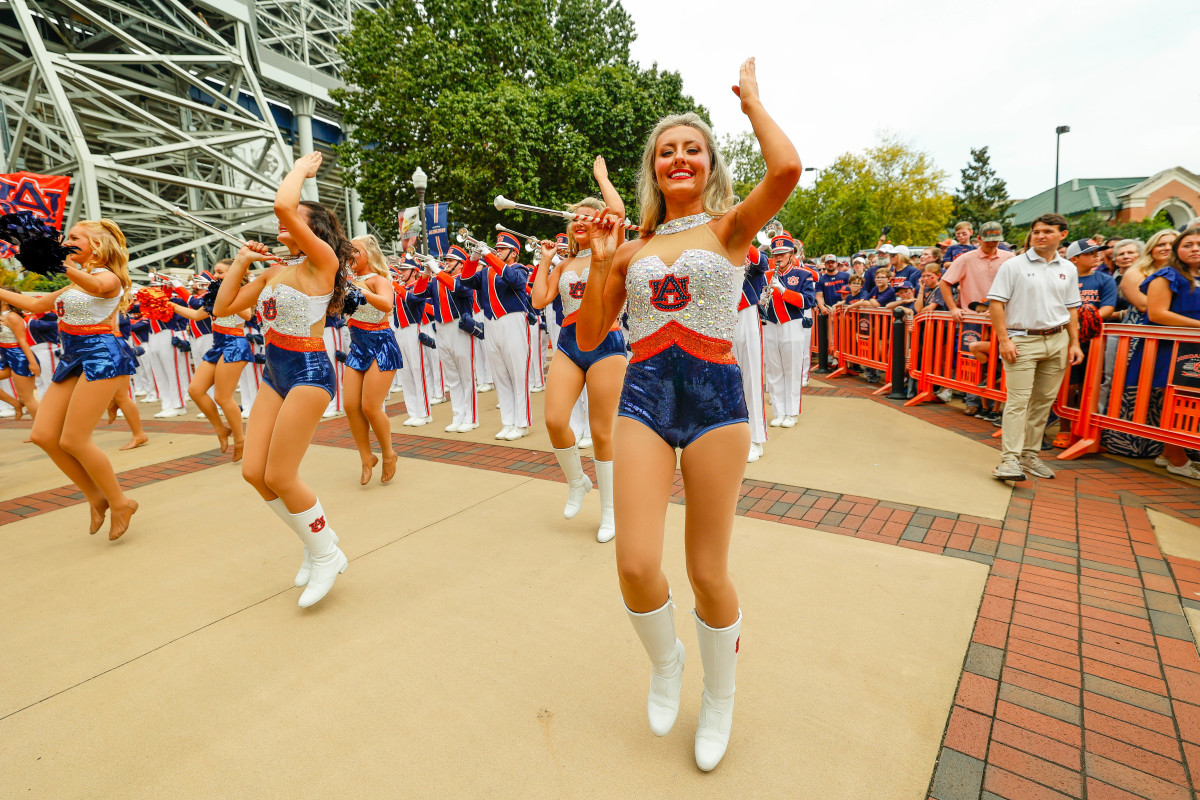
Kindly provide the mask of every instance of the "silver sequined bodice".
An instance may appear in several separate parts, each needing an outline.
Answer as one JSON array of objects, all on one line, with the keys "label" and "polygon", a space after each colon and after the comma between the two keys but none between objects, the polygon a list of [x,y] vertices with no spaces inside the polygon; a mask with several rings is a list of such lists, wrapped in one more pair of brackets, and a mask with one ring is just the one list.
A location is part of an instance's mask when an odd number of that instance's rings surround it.
[{"label": "silver sequined bodice", "polygon": [[0,321],[0,344],[14,344],[18,342],[15,334],[10,327],[1,320]]},{"label": "silver sequined bodice", "polygon": [[[565,270],[560,273],[558,289],[562,304],[564,316],[568,316],[577,312],[580,308],[584,290],[590,271],[590,259],[587,260],[588,266],[584,268],[581,275],[573,270]],[[574,286],[575,294],[571,293]]]},{"label": "silver sequined bodice", "polygon": [[73,286],[60,295],[56,304],[56,310],[62,323],[70,325],[81,326],[100,324],[110,318],[122,299],[121,293],[112,298],[94,297]]},{"label": "silver sequined bodice", "polygon": [[351,316],[351,318],[360,322],[373,325],[378,324],[386,318],[386,313],[376,308],[364,299],[362,303]]},{"label": "silver sequined bodice", "polygon": [[[631,342],[638,343],[672,321],[706,337],[732,342],[738,319],[738,307],[744,275],[742,267],[734,265],[724,256],[708,249],[684,249],[670,267],[657,254],[638,258],[627,268],[626,279],[628,322]],[[668,222],[657,229],[654,239],[670,237],[707,223],[711,218],[707,214]]]},{"label": "silver sequined bodice", "polygon": [[242,327],[245,321],[239,314],[232,314],[226,316],[216,317],[212,319],[213,324],[223,327],[230,328]]},{"label": "silver sequined bodice", "polygon": [[286,284],[276,283],[265,286],[259,296],[257,307],[258,314],[264,329],[273,329],[283,335],[302,337],[311,337],[311,327],[324,319],[332,293],[322,296],[310,296]]}]

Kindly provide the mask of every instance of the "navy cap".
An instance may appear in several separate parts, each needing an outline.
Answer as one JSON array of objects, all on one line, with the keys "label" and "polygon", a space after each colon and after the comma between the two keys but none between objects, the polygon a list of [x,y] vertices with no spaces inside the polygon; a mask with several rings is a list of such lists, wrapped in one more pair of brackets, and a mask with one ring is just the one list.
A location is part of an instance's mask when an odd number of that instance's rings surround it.
[{"label": "navy cap", "polygon": [[1089,239],[1080,239],[1071,243],[1067,250],[1066,256],[1069,260],[1078,256],[1110,249],[1109,245],[1098,245]]}]

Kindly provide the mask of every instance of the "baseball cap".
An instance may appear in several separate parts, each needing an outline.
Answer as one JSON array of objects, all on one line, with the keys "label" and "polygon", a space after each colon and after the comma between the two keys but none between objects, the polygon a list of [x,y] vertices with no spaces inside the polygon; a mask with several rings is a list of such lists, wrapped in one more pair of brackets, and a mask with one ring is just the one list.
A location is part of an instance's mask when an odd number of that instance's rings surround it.
[{"label": "baseball cap", "polygon": [[957,242],[953,239],[947,239],[938,243],[938,246],[944,249],[948,247],[953,246]]},{"label": "baseball cap", "polygon": [[822,256],[822,261],[823,263],[832,261],[835,262],[838,260],[836,255],[830,253]]},{"label": "baseball cap", "polygon": [[851,263],[856,264],[860,263],[865,265],[867,263],[865,258],[861,256],[856,256]]},{"label": "baseball cap", "polygon": [[889,254],[895,252],[895,248],[890,243],[886,243],[878,248],[878,252]]},{"label": "baseball cap", "polygon": [[999,222],[992,221],[983,224],[980,231],[979,236],[981,242],[999,242],[1003,240],[1003,229]]},{"label": "baseball cap", "polygon": [[1069,260],[1078,256],[1110,249],[1108,245],[1097,245],[1089,239],[1080,239],[1071,243],[1067,250],[1066,256]]},{"label": "baseball cap", "polygon": [[907,246],[899,245],[895,246],[891,252],[895,254],[901,255],[907,258],[911,257],[911,252]]}]

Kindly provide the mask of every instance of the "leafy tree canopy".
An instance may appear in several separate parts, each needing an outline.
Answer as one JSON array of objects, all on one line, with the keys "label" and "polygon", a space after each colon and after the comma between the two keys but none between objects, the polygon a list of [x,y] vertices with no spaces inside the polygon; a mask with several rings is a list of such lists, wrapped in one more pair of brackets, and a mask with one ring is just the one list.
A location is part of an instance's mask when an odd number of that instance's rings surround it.
[{"label": "leafy tree canopy", "polygon": [[1006,182],[999,178],[990,164],[990,157],[986,146],[979,149],[971,148],[971,162],[960,171],[962,185],[959,192],[955,194],[953,212],[947,227],[952,228],[959,220],[971,221],[976,231],[986,222],[997,221],[1006,226],[1013,201],[1009,199]]},{"label": "leafy tree canopy", "polygon": [[65,274],[58,274],[46,276],[30,272],[21,273],[19,263],[15,260],[7,262],[0,262],[0,287],[7,288],[17,291],[41,293],[54,291],[67,285],[68,280]]},{"label": "leafy tree canopy", "polygon": [[634,218],[635,185],[644,137],[661,116],[689,111],[708,114],[683,92],[680,74],[641,68],[629,61],[629,46],[635,36],[632,19],[619,2],[567,0],[401,0],[372,11],[357,12],[352,30],[339,46],[346,63],[342,76],[348,86],[333,93],[351,135],[337,149],[340,161],[363,198],[365,219],[382,231],[395,232],[397,212],[417,202],[409,178],[418,165],[431,177],[427,201],[450,201],[453,225],[467,223],[477,237],[485,238],[497,222],[543,237],[563,228],[551,217],[496,212],[491,202],[498,193],[535,206],[559,207],[599,193],[590,169],[595,155],[605,156],[611,178]]}]

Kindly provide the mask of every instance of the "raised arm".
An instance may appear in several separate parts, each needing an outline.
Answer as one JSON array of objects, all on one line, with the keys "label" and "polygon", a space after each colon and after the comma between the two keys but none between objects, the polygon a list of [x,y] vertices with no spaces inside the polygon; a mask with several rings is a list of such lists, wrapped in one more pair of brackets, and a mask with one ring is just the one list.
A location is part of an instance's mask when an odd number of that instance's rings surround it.
[{"label": "raised arm", "polygon": [[553,266],[553,260],[557,247],[554,242],[541,241],[541,261],[535,276],[531,300],[533,306],[539,310],[551,304],[558,295],[558,281],[562,270],[569,259],[565,259],[557,266]]},{"label": "raised arm", "polygon": [[801,160],[793,144],[766,111],[760,99],[755,70],[755,59],[749,58],[741,65],[740,84],[732,89],[741,100],[741,109],[749,119],[759,144],[766,167],[765,175],[744,200],[718,221],[716,227],[728,253],[744,253],[757,233],[782,207],[796,187],[802,173]]},{"label": "raised arm", "polygon": [[593,173],[599,186],[604,203],[616,214],[621,217],[625,217],[625,207],[622,199],[609,178],[606,163],[602,156],[597,156],[593,165]]},{"label": "raised arm", "polygon": [[214,303],[213,316],[225,316],[253,309],[269,275],[274,273],[270,270],[243,287],[242,281],[250,264],[255,261],[276,260],[263,243],[251,241],[239,251],[226,273]]},{"label": "raised arm", "polygon": [[391,313],[394,307],[395,299],[395,292],[390,281],[379,275],[369,275],[364,282],[366,286],[360,286],[365,300],[374,308],[385,313]]},{"label": "raised arm", "polygon": [[121,293],[122,289],[120,280],[113,272],[105,270],[90,273],[67,261],[65,272],[70,282],[86,293],[97,297],[114,296]]},{"label": "raised arm", "polygon": [[645,244],[640,240],[624,242],[624,228],[618,224],[618,218],[605,209],[599,221],[593,223],[591,241],[592,254],[588,277],[576,324],[577,343],[581,350],[591,350],[598,346],[614,325],[626,302],[625,276],[627,268],[632,258]]},{"label": "raised arm", "polygon": [[40,296],[26,295],[19,292],[6,289],[0,289],[0,298],[14,307],[33,313],[45,313],[53,310],[58,297],[71,286],[67,286],[48,294]]},{"label": "raised arm", "polygon": [[292,169],[284,179],[277,192],[274,204],[274,211],[280,222],[293,237],[300,250],[307,257],[310,268],[326,277],[331,281],[335,280],[337,272],[342,266],[332,248],[312,231],[307,223],[305,214],[299,210],[304,181],[309,178],[315,178],[322,161],[321,153],[314,151],[296,160]]},{"label": "raised arm", "polygon": [[193,309],[188,306],[176,303],[172,303],[173,310],[178,315],[188,319],[198,321],[210,318],[210,313],[202,309]]}]

